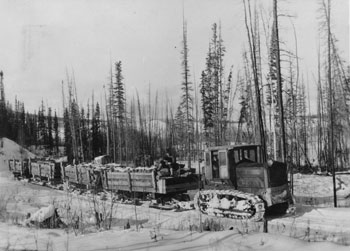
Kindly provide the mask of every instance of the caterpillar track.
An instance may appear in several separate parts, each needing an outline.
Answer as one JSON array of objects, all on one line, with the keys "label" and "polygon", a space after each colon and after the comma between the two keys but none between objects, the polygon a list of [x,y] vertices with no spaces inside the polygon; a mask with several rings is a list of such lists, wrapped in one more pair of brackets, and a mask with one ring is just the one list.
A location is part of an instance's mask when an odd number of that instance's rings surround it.
[{"label": "caterpillar track", "polygon": [[264,215],[265,211],[264,201],[254,194],[246,193],[236,190],[204,190],[197,193],[194,198],[194,204],[197,210],[199,210],[203,213],[211,216],[222,217],[237,219],[246,219],[254,221],[258,221],[262,219]]}]

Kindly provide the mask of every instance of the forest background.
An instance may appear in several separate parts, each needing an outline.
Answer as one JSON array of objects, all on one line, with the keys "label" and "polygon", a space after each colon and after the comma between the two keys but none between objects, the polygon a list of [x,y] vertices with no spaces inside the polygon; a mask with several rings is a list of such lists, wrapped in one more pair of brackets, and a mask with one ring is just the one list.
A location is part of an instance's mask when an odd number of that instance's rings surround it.
[{"label": "forest background", "polygon": [[[263,124],[267,153],[275,159],[282,158],[280,111],[285,113],[286,153],[299,165],[317,164],[325,167],[329,161],[330,136],[329,127],[330,117],[334,123],[334,154],[338,168],[349,167],[349,49],[349,3],[345,1],[279,1],[280,49],[276,47],[276,33],[272,13],[272,1],[220,1],[216,4],[209,0],[199,4],[197,0],[188,2],[172,1],[169,6],[156,1],[148,1],[146,6],[137,1],[101,4],[85,1],[39,4],[41,1],[19,7],[18,3],[0,2],[7,12],[1,17],[1,25],[9,25],[9,19],[19,16],[10,28],[3,29],[5,37],[13,38],[0,42],[5,75],[1,75],[1,103],[0,134],[27,146],[46,147],[50,155],[67,155],[69,160],[89,161],[100,154],[109,154],[118,162],[134,162],[147,156],[157,160],[169,147],[179,159],[200,159],[206,146],[236,143],[261,143],[259,119],[257,115],[257,97],[261,98]],[[277,88],[277,49],[280,54],[283,103],[279,103]],[[170,20],[169,11],[173,11],[177,19]],[[64,13],[69,17],[64,21],[58,13]],[[198,17],[208,12],[209,19]],[[47,14],[38,14],[45,8]],[[58,14],[51,16],[53,8]],[[76,21],[68,22],[72,16]]]}]

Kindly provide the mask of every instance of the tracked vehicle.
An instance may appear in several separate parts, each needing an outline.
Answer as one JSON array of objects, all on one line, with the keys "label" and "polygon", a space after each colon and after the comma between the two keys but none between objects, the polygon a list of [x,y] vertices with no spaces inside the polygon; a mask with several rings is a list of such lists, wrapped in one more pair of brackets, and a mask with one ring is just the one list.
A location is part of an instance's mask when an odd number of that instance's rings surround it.
[{"label": "tracked vehicle", "polygon": [[293,202],[288,183],[287,168],[285,163],[270,160],[266,162],[262,161],[261,147],[258,145],[240,145],[236,146],[227,146],[211,147],[206,150],[205,155],[205,164],[201,171],[204,179],[204,189],[198,192],[195,196],[194,201],[195,207],[205,214],[215,216],[242,219],[249,219],[257,221],[262,219],[266,210],[271,210],[286,211],[289,205]]}]

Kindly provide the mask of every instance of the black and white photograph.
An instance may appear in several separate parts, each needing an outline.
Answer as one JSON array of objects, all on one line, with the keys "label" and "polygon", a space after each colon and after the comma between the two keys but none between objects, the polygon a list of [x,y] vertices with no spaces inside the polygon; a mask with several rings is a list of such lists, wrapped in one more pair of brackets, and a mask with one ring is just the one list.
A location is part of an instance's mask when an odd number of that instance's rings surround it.
[{"label": "black and white photograph", "polygon": [[350,0],[0,0],[0,250],[9,251],[184,251],[246,251],[250,250],[271,251],[341,251],[349,250],[350,240]]}]

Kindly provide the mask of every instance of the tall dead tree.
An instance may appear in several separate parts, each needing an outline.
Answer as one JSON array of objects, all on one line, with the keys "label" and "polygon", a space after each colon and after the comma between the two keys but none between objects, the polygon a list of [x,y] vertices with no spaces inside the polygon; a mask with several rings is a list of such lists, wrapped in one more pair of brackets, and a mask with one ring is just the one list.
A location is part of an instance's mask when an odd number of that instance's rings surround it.
[{"label": "tall dead tree", "polygon": [[285,134],[284,113],[283,104],[282,83],[281,67],[280,63],[281,61],[280,58],[279,35],[278,24],[278,23],[277,0],[274,0],[273,12],[274,20],[274,27],[273,25],[274,33],[275,45],[276,51],[275,49],[276,56],[277,78],[277,93],[278,97],[279,117],[280,128],[281,144],[281,152],[280,157],[282,161],[285,161],[286,157],[286,141]]},{"label": "tall dead tree", "polygon": [[[248,0],[248,4],[243,0],[245,13],[245,24],[247,32],[250,52],[250,56],[253,74],[254,83],[256,99],[257,113],[257,122],[259,130],[259,139],[261,146],[262,150],[263,160],[266,161],[267,157],[266,152],[266,148],[265,131],[264,127],[262,110],[261,99],[260,87],[259,78],[259,72],[257,58],[256,32],[254,31],[251,12],[250,1]],[[249,23],[247,22],[249,18]]]},{"label": "tall dead tree", "polygon": [[[326,85],[324,89],[326,93],[324,97],[328,102],[326,103],[327,107],[326,109],[327,119],[325,127],[326,127],[325,131],[327,136],[327,142],[328,152],[326,153],[327,157],[327,169],[332,172],[333,184],[334,207],[337,207],[336,183],[335,172],[336,166],[335,157],[336,141],[341,141],[340,132],[342,127],[339,122],[343,119],[340,115],[341,106],[345,105],[340,103],[342,99],[339,92],[339,82],[343,82],[337,80],[339,76],[339,72],[336,71],[336,61],[335,59],[336,51],[333,45],[333,35],[331,29],[331,0],[322,0],[320,9],[321,13],[321,18],[320,29],[323,35],[324,46],[325,50],[325,55],[324,59],[325,63],[325,81]],[[335,140],[335,133],[337,136],[337,140]],[[337,128],[334,128],[336,124]]]},{"label": "tall dead tree", "polygon": [[5,95],[3,79],[3,73],[4,72],[0,71],[0,148],[3,147],[3,137],[6,136],[7,130],[7,123],[6,108]]},{"label": "tall dead tree", "polygon": [[327,26],[327,58],[328,74],[327,74],[329,93],[328,101],[329,103],[329,132],[328,130],[329,138],[329,164],[331,168],[332,172],[333,184],[334,207],[337,207],[337,203],[336,184],[335,176],[334,153],[334,128],[333,105],[333,94],[332,75],[332,71],[331,48],[332,39],[331,28],[331,21],[330,17],[331,13],[331,2],[332,1],[328,0],[327,5],[323,0],[323,3],[325,14]]},{"label": "tall dead tree", "polygon": [[68,107],[65,107],[65,98],[63,82],[62,83],[62,92],[63,104],[64,112],[66,108],[68,113],[67,116],[68,120],[70,129],[72,145],[72,153],[73,157],[76,162],[84,161],[84,157],[82,151],[82,138],[80,124],[80,113],[78,104],[77,99],[77,92],[74,78],[74,74],[70,77],[67,70],[67,75],[68,97]]}]

